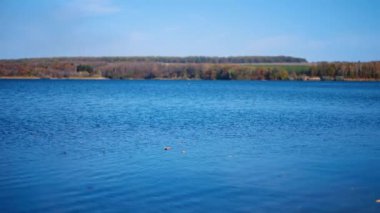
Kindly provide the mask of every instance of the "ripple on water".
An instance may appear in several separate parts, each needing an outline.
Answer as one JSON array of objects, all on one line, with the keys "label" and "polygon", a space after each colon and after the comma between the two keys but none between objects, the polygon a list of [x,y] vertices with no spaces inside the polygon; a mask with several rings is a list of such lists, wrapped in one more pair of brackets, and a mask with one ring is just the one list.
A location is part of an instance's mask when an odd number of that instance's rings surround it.
[{"label": "ripple on water", "polygon": [[[380,157],[379,131],[380,125],[380,83],[314,82],[253,82],[235,81],[231,82],[187,81],[42,81],[0,80],[0,212],[80,212],[84,211],[197,212],[207,211],[228,212],[306,212],[337,211],[378,212],[380,207],[375,201],[379,199]],[[172,147],[167,152],[163,147]]]}]

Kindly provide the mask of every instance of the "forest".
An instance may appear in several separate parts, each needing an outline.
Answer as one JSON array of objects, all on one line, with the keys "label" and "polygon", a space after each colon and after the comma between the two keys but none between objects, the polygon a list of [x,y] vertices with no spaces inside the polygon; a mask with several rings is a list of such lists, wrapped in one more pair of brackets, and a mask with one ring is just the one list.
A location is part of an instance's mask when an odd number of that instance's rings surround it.
[{"label": "forest", "polygon": [[308,63],[305,59],[285,56],[270,57],[266,56],[222,57],[213,57],[196,56],[192,57],[83,57],[61,58],[47,58],[4,60],[0,60],[0,77],[5,78],[19,77],[26,78],[94,78],[117,79],[179,79],[190,80],[188,79],[201,80],[339,80],[380,80],[380,61],[368,62],[326,62]]}]

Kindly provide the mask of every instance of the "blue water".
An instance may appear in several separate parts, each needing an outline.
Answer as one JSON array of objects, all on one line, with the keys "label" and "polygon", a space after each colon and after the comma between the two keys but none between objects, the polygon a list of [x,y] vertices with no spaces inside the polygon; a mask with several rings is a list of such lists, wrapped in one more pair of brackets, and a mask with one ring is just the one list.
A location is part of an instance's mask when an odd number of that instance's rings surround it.
[{"label": "blue water", "polygon": [[[95,81],[63,80],[0,80],[0,212],[341,212],[380,212],[380,203],[375,203],[380,197],[380,83],[314,82],[194,81]],[[164,151],[165,146],[171,146],[172,150]]]}]

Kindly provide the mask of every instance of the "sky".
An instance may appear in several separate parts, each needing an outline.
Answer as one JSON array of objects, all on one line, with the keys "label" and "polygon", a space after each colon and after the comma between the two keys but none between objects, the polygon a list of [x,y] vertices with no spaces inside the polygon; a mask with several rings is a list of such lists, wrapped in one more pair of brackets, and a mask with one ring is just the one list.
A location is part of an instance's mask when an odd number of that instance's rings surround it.
[{"label": "sky", "polygon": [[208,56],[252,56],[263,55],[268,56],[285,55],[305,58],[309,61],[365,61],[380,60],[380,1],[376,0],[0,0],[0,58],[4,59],[73,56],[193,56],[197,55]]}]

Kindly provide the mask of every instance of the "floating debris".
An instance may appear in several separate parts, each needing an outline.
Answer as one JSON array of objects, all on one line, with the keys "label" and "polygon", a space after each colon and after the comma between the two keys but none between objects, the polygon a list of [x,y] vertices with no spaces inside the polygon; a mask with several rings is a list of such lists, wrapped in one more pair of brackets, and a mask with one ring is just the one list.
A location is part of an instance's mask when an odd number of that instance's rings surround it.
[{"label": "floating debris", "polygon": [[165,149],[167,151],[173,149],[171,148],[173,147],[168,146],[164,147],[164,151]]}]

